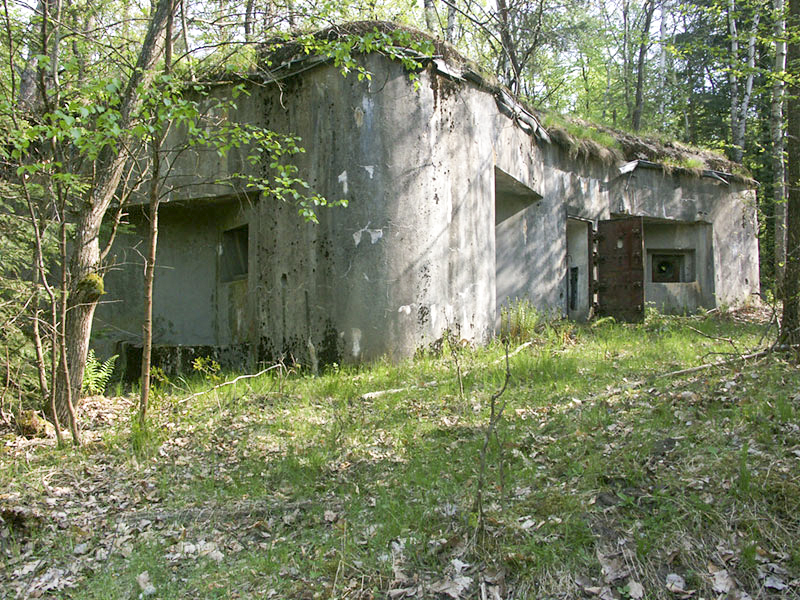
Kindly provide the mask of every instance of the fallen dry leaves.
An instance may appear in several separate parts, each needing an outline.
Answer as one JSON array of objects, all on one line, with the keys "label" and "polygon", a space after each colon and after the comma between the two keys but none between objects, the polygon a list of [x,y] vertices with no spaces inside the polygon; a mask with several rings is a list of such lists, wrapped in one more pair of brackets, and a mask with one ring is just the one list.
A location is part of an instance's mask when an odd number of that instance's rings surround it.
[{"label": "fallen dry leaves", "polygon": [[[541,490],[550,490],[554,497],[575,499],[577,517],[591,530],[583,573],[560,573],[565,598],[631,599],[782,600],[800,596],[800,580],[786,549],[757,546],[747,568],[743,556],[749,543],[731,518],[728,531],[707,536],[687,532],[684,542],[654,549],[644,558],[635,545],[648,526],[641,523],[660,497],[691,517],[690,496],[712,507],[742,484],[732,477],[719,481],[702,444],[704,405],[710,398],[724,406],[741,406],[759,382],[736,372],[707,389],[654,388],[626,396],[612,395],[600,401],[576,399],[544,406],[519,408],[510,420],[507,450],[514,466],[537,475],[513,481],[507,490],[497,490],[486,524],[494,552],[476,552],[467,524],[469,515],[462,498],[436,498],[425,515],[450,526],[430,540],[414,540],[413,524],[387,547],[379,574],[354,559],[339,559],[335,574],[325,581],[313,580],[293,564],[281,565],[280,577],[295,584],[292,597],[302,597],[303,588],[324,589],[330,597],[363,598],[369,597],[501,600],[525,596],[518,584],[532,566],[524,548],[562,543],[573,516],[544,511]],[[368,549],[381,523],[348,521],[347,500],[322,487],[304,500],[278,485],[257,501],[242,497],[197,497],[174,502],[172,495],[207,481],[225,491],[241,478],[267,478],[257,463],[240,470],[243,459],[284,457],[298,434],[287,428],[266,432],[262,426],[276,415],[219,415],[206,423],[170,423],[153,458],[139,461],[102,444],[104,432],[125,423],[129,413],[129,401],[89,401],[89,451],[60,465],[38,466],[37,459],[53,440],[4,439],[1,460],[26,464],[36,475],[35,486],[18,486],[0,495],[0,548],[4,562],[0,575],[0,592],[10,598],[37,598],[77,589],[115,562],[131,561],[143,543],[155,546],[158,566],[177,576],[198,563],[224,570],[246,552],[267,553],[282,545],[312,556],[315,548],[303,541],[302,532],[310,530]],[[745,464],[759,483],[769,476],[795,482],[800,471],[800,433],[796,422],[770,423],[767,431],[777,439],[796,441],[772,447],[767,439],[749,437],[741,423],[721,420],[713,425],[725,432],[736,459]],[[396,483],[390,469],[409,461],[397,432],[378,427],[366,432],[360,446],[346,448],[326,467],[325,476],[344,485],[354,470],[379,461],[388,467],[373,483],[386,489]],[[641,439],[644,415],[655,411],[665,401],[675,422],[670,431],[654,431],[635,453],[638,481],[611,472],[613,461]],[[564,446],[573,465],[593,443],[608,470],[592,489],[567,469],[555,470],[551,449]],[[440,431],[460,431],[448,448],[457,453],[469,434],[466,417],[438,413],[431,407],[428,416]],[[126,584],[132,596],[157,597],[164,589],[154,568],[140,569]],[[568,430],[551,427],[554,417],[577,418],[594,410],[604,418]],[[308,422],[319,428],[336,421],[321,405]],[[266,587],[258,597],[282,597],[286,590]],[[335,551],[317,558],[337,563]],[[506,553],[510,539],[525,541]],[[12,534],[17,550],[9,552]]]}]

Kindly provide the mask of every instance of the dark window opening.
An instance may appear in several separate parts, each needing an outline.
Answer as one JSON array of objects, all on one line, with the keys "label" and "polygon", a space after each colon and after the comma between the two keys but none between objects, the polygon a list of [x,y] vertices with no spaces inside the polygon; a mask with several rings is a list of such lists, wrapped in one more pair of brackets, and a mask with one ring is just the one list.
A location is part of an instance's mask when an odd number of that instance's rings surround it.
[{"label": "dark window opening", "polygon": [[690,281],[689,272],[686,254],[654,254],[652,256],[652,281],[656,283],[677,283]]},{"label": "dark window opening", "polygon": [[222,235],[221,260],[221,280],[227,282],[246,277],[248,270],[248,226],[244,225],[230,230],[224,231]]},{"label": "dark window opening", "polygon": [[569,273],[569,308],[573,311],[577,310],[578,294],[579,267],[571,267]]}]

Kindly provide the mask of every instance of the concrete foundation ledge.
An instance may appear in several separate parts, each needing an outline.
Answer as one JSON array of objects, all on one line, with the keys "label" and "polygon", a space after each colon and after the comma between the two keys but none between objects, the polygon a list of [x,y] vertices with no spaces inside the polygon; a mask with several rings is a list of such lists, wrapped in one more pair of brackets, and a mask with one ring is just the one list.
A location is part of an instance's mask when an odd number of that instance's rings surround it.
[{"label": "concrete foundation ledge", "polygon": [[[167,377],[191,374],[195,371],[193,364],[197,358],[209,358],[217,362],[222,369],[233,368],[240,368],[249,362],[250,350],[250,345],[244,343],[226,346],[201,345],[197,346],[179,345],[161,345],[153,347],[151,363],[153,367],[157,367],[162,370]],[[141,376],[142,346],[121,342],[116,349],[119,356],[117,364],[124,382],[131,383],[138,381]]]}]

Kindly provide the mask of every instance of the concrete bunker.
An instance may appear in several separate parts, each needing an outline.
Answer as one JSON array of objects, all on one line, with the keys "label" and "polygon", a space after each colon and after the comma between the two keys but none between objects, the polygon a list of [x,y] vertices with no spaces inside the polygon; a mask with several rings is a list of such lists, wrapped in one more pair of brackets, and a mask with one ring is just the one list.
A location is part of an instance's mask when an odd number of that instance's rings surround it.
[{"label": "concrete bunker", "polygon": [[219,344],[226,345],[247,342],[249,325],[248,319],[249,307],[248,281],[249,265],[249,250],[250,240],[248,223],[228,229],[222,230],[218,247],[217,322],[217,339]]},{"label": "concrete bunker", "polygon": [[[576,144],[543,129],[534,114],[499,86],[464,63],[432,58],[418,74],[420,85],[416,88],[402,65],[376,53],[360,57],[373,80],[344,77],[331,63],[304,55],[258,76],[227,117],[300,137],[307,151],[294,157],[299,173],[325,198],[349,200],[348,208],[319,212],[319,225],[304,224],[295,207],[240,189],[211,184],[236,174],[263,173],[269,166],[247,162],[236,148],[225,159],[197,147],[176,157],[168,182],[174,190],[162,206],[154,301],[156,353],[171,353],[172,363],[190,368],[191,357],[211,356],[230,366],[293,358],[309,366],[408,356],[440,339],[446,329],[457,329],[461,338],[483,344],[496,332],[502,308],[515,299],[526,299],[538,310],[555,317],[588,318],[594,309],[621,319],[641,319],[647,301],[670,313],[744,301],[759,286],[753,182],[724,172],[727,163],[717,163],[702,175],[637,159],[643,146],[634,144],[617,160],[575,153]],[[105,303],[98,308],[94,344],[100,356],[118,352],[116,344],[140,345],[142,272],[136,249],[148,235],[145,211],[130,210],[133,229],[118,236],[114,249],[119,267],[107,275]],[[233,86],[221,82],[209,92],[226,98]]]}]

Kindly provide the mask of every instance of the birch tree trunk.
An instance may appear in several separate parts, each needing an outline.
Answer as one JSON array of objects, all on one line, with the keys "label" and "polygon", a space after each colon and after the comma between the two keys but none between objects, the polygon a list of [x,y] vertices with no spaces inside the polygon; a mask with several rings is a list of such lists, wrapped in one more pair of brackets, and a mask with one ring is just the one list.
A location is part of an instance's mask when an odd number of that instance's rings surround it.
[{"label": "birch tree trunk", "polygon": [[786,253],[786,217],[784,135],[784,117],[783,113],[784,93],[784,79],[786,63],[786,54],[784,0],[773,0],[774,17],[775,59],[773,70],[773,79],[770,118],[770,129],[772,144],[773,196],[774,207],[775,269],[775,274],[777,286],[780,291],[782,285]]},{"label": "birch tree trunk", "polygon": [[624,100],[626,111],[626,120],[632,117],[633,109],[630,96],[630,84],[632,77],[631,67],[630,42],[630,28],[629,24],[630,4],[628,0],[624,0],[622,7],[623,35],[622,40],[622,51],[623,63],[622,67]]},{"label": "birch tree trunk", "polygon": [[451,0],[453,2],[448,4],[446,29],[445,36],[445,40],[449,43],[455,43],[456,19],[457,13],[456,11],[455,0]]},{"label": "birch tree trunk", "polygon": [[645,58],[649,42],[649,38],[650,28],[655,7],[655,0],[651,0],[646,4],[645,11],[645,22],[642,28],[637,65],[637,78],[636,85],[635,102],[632,119],[632,129],[637,132],[640,128],[641,122],[641,117],[643,110],[643,97]]},{"label": "birch tree trunk", "polygon": [[760,11],[756,8],[748,37],[745,84],[743,94],[740,90],[739,73],[740,64],[739,53],[739,36],[737,28],[735,0],[729,0],[728,15],[729,31],[731,47],[729,69],[729,80],[731,88],[731,125],[732,161],[742,164],[746,133],[747,113],[752,92],[755,70],[757,33],[760,20]]},{"label": "birch tree trunk", "polygon": [[432,33],[436,33],[437,29],[437,22],[436,11],[435,7],[434,0],[424,0],[424,14],[426,25],[427,30]]}]

